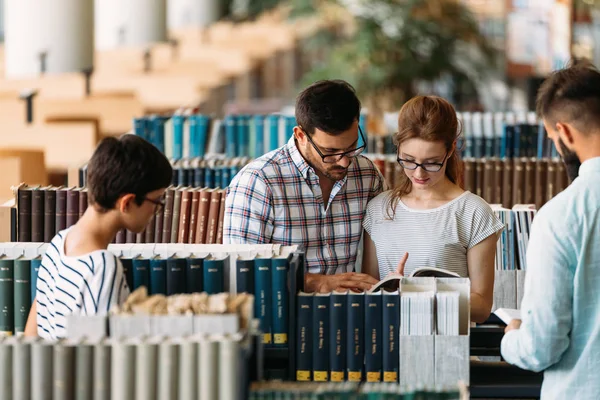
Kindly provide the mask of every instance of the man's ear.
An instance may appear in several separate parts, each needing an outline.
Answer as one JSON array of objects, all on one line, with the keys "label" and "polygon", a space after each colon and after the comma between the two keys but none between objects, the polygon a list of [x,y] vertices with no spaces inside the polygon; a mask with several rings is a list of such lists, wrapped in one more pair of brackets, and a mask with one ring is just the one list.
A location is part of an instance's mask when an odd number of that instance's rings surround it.
[{"label": "man's ear", "polygon": [[569,150],[573,150],[574,139],[573,134],[573,127],[568,124],[557,122],[556,125],[556,130],[560,138],[564,144]]},{"label": "man's ear", "polygon": [[135,200],[135,195],[133,194],[125,194],[120,197],[117,201],[116,207],[119,211],[124,213],[130,210],[132,205]]},{"label": "man's ear", "polygon": [[299,143],[303,144],[307,141],[305,132],[304,131],[304,130],[297,126],[295,126],[293,130],[293,133],[295,138]]}]

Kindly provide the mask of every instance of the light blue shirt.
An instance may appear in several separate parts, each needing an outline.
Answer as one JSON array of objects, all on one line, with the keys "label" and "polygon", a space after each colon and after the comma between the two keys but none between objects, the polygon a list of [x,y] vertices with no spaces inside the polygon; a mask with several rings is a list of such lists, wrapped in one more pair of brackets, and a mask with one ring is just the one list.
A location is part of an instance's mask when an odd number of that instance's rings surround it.
[{"label": "light blue shirt", "polygon": [[535,217],[532,225],[527,252],[527,270],[524,296],[521,308],[522,324],[520,329],[508,332],[501,342],[501,352],[506,361],[528,370],[545,371],[542,389],[542,399],[600,399],[600,156],[586,161],[580,166],[579,175],[570,186],[541,208]]}]

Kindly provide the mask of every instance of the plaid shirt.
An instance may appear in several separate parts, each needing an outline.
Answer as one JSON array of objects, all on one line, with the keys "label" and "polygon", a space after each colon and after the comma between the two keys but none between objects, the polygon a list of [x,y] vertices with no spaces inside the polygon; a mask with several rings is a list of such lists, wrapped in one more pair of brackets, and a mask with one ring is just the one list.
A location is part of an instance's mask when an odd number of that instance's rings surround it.
[{"label": "plaid shirt", "polygon": [[236,175],[227,189],[225,208],[223,240],[225,244],[256,244],[267,243],[303,246],[306,252],[306,265],[311,273],[333,274],[354,271],[358,247],[362,232],[362,223],[368,202],[384,190],[384,180],[379,171],[367,157],[359,156],[354,159],[345,178],[335,183],[328,204],[324,204],[318,176],[301,155],[292,136],[287,144],[251,162]]}]

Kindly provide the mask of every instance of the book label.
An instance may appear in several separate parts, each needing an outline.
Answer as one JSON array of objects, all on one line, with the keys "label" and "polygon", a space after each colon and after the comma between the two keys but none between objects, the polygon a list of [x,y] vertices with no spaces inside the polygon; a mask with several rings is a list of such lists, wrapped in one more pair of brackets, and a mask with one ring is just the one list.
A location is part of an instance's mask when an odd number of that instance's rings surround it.
[{"label": "book label", "polygon": [[362,380],[362,372],[358,371],[359,372],[355,372],[349,371],[348,374],[348,381],[353,382],[361,382]]},{"label": "book label", "polygon": [[321,382],[329,381],[328,380],[328,371],[314,371],[314,381]]},{"label": "book label", "polygon": [[298,370],[296,376],[296,380],[299,381],[310,381],[310,371],[302,371]]}]

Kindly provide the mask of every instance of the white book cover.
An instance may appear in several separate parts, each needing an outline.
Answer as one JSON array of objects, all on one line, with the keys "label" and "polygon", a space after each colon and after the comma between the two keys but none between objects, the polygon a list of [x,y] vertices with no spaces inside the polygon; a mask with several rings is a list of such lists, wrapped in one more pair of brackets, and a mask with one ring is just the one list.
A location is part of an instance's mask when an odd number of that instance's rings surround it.
[{"label": "white book cover", "polygon": [[492,312],[506,324],[508,325],[513,319],[521,319],[521,315],[520,310],[516,309],[503,308],[499,308]]}]

